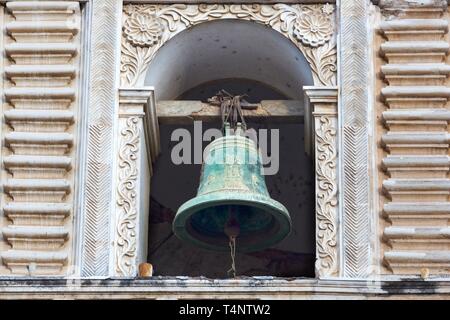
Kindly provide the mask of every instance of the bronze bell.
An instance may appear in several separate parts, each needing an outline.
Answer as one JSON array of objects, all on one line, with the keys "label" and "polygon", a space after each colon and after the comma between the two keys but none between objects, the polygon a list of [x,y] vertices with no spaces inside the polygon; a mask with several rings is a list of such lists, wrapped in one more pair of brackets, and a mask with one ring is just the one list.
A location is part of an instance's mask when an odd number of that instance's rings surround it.
[{"label": "bronze bell", "polygon": [[228,134],[210,143],[208,154],[204,160],[197,196],[183,204],[179,209],[173,222],[173,230],[176,236],[180,239],[208,249],[219,250],[229,250],[229,236],[238,237],[236,251],[257,251],[272,246],[284,239],[291,232],[291,220],[287,209],[280,203],[272,199],[268,192],[264,177],[261,173],[262,166],[260,154],[254,141],[241,135],[232,135]]}]

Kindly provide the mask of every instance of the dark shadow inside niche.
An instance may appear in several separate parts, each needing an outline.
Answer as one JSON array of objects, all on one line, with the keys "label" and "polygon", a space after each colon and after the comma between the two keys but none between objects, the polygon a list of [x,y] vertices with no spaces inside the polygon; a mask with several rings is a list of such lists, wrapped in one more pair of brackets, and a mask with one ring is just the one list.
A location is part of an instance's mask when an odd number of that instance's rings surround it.
[{"label": "dark shadow inside niche", "polygon": [[206,103],[208,99],[214,96],[222,89],[233,95],[246,95],[245,99],[249,102],[253,103],[257,103],[263,100],[287,100],[291,99],[276,89],[261,82],[243,78],[237,79],[233,79],[224,79],[207,82],[190,89],[175,100],[199,100]]},{"label": "dark shadow inside niche", "polygon": [[[238,276],[314,277],[315,245],[314,190],[314,173],[311,159],[304,154],[304,143],[303,124],[282,123],[270,124],[270,117],[257,123],[249,123],[249,127],[257,129],[278,129],[280,142],[279,159],[279,170],[276,175],[266,176],[266,182],[271,197],[285,205],[292,217],[293,229],[290,235],[276,246],[258,252],[248,253],[238,253],[235,259]],[[228,278],[227,271],[231,264],[230,253],[206,250],[181,241],[171,232],[172,221],[179,206],[196,195],[200,177],[201,164],[187,164],[175,165],[171,160],[171,150],[179,141],[171,141],[172,131],[182,127],[190,131],[194,138],[194,125],[164,125],[160,126],[162,151],[154,167],[154,172],[151,182],[151,191],[149,232],[148,261],[154,265],[154,275],[163,276],[203,276],[211,278]],[[220,122],[215,123],[202,123],[203,130],[220,127]],[[209,143],[204,141],[203,148]]]}]

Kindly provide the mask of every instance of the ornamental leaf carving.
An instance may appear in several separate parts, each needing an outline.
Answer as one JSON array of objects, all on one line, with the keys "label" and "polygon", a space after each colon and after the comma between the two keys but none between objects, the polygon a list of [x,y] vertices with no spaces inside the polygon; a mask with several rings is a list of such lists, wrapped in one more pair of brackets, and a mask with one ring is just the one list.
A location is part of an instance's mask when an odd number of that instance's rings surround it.
[{"label": "ornamental leaf carving", "polygon": [[316,125],[318,129],[316,131],[316,191],[316,226],[317,232],[316,236],[317,254],[316,269],[320,277],[336,275],[337,269],[337,194],[336,171],[337,152],[336,149],[336,136],[335,119],[327,115],[322,115],[316,119]]},{"label": "ornamental leaf carving", "polygon": [[121,139],[119,153],[119,171],[118,198],[117,202],[119,210],[117,225],[116,260],[116,270],[120,275],[131,276],[136,273],[136,224],[137,214],[136,199],[137,195],[136,184],[138,175],[137,164],[137,157],[139,149],[139,129],[138,127],[139,117],[131,117],[126,120],[126,125],[121,132]]},{"label": "ornamental leaf carving", "polygon": [[279,4],[271,5],[249,4],[210,4],[188,5],[184,4],[162,5],[141,5],[129,4],[124,6],[121,66],[121,81],[123,86],[133,86],[142,82],[148,67],[159,48],[166,42],[177,34],[195,25],[205,22],[220,19],[239,19],[259,23],[270,27],[284,35],[294,43],[301,51],[310,65],[315,85],[324,86],[331,86],[336,84],[336,51],[334,6],[329,4],[321,5],[295,5]]}]

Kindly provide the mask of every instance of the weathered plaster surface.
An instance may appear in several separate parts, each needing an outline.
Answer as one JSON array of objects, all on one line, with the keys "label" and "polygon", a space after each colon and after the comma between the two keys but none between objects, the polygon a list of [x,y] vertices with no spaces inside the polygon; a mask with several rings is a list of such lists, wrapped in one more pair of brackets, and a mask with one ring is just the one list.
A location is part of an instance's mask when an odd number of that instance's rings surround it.
[{"label": "weathered plaster surface", "polygon": [[93,298],[100,299],[174,299],[178,298],[189,299],[246,299],[250,298],[259,299],[391,299],[450,299],[450,293],[449,282],[436,280],[377,281],[333,280],[298,279],[284,279],[265,277],[234,280],[214,280],[203,278],[195,278],[187,279],[183,277],[170,278],[166,277],[162,278],[156,277],[150,280],[138,279],[97,279],[83,280],[73,279],[41,280],[28,278],[21,280],[0,280],[0,298],[11,299],[24,298],[89,299]]}]

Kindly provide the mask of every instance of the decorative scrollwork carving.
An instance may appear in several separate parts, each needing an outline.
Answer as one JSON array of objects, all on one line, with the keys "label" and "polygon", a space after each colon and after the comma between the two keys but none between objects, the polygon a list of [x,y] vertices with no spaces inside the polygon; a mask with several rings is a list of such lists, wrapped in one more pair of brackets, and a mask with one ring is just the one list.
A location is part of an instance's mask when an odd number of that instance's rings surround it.
[{"label": "decorative scrollwork carving", "polygon": [[117,224],[116,262],[116,271],[120,274],[126,276],[131,276],[135,274],[136,267],[135,263],[136,255],[136,221],[137,217],[136,198],[137,194],[136,183],[138,175],[137,164],[137,157],[139,149],[139,137],[140,131],[138,125],[139,121],[139,117],[131,117],[126,120],[126,125],[121,132],[122,136],[119,153],[119,171],[118,198],[117,203],[119,207],[119,212]]},{"label": "decorative scrollwork carving", "polygon": [[287,37],[301,50],[311,67],[315,85],[322,86],[331,86],[336,84],[336,41],[333,35],[335,29],[334,6],[329,4],[321,5],[297,5],[277,4],[273,5],[245,4],[226,5],[220,4],[210,4],[188,5],[183,4],[163,5],[141,5],[129,4],[124,7],[121,70],[121,80],[123,86],[135,86],[145,74],[148,66],[158,50],[164,43],[182,31],[200,23],[220,19],[240,19],[255,22],[269,26]]},{"label": "decorative scrollwork carving", "polygon": [[316,223],[317,233],[316,237],[317,251],[317,257],[316,268],[320,277],[336,275],[337,269],[337,203],[337,194],[336,165],[337,160],[335,119],[326,115],[322,115],[316,119],[316,124],[318,128],[315,133],[316,137],[316,200]]}]

